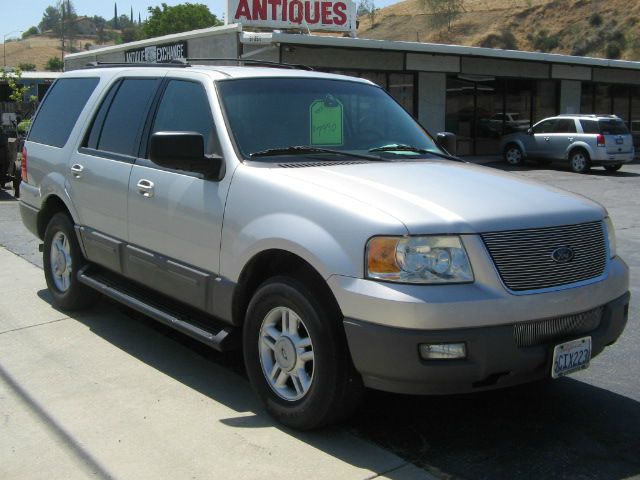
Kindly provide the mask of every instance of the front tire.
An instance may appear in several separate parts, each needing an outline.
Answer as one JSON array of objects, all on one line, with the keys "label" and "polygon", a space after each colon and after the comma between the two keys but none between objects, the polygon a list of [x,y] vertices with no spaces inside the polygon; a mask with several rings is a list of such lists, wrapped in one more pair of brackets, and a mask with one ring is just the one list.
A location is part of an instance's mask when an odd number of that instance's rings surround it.
[{"label": "front tire", "polygon": [[270,414],[281,423],[298,430],[310,430],[337,422],[349,416],[358,405],[363,395],[362,381],[352,364],[348,350],[339,312],[319,299],[306,284],[290,277],[275,277],[262,285],[253,296],[247,311],[243,334],[243,344],[245,364],[250,383]]},{"label": "front tire", "polygon": [[513,166],[521,165],[524,161],[524,156],[522,150],[518,145],[514,144],[510,144],[505,147],[504,154],[504,160],[509,164]]},{"label": "front tire", "polygon": [[586,151],[579,149],[571,152],[569,159],[571,170],[575,173],[586,173],[590,170],[591,166],[591,162],[589,156]]},{"label": "front tire", "polygon": [[57,213],[52,217],[47,226],[44,237],[43,264],[46,282],[55,306],[63,310],[77,310],[89,307],[97,301],[99,294],[94,290],[80,283],[77,278],[77,273],[86,263],[77,240],[73,225],[68,215],[61,213]]}]

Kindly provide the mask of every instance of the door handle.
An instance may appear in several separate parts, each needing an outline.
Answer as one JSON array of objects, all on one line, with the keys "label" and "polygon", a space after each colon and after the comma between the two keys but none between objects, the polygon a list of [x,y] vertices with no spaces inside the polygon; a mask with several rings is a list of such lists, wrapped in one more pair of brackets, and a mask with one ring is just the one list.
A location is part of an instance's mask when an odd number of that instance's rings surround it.
[{"label": "door handle", "polygon": [[574,138],[572,137],[568,137],[568,141],[571,142],[575,141],[574,140]]},{"label": "door handle", "polygon": [[544,137],[544,138],[546,142],[550,141],[550,137]]},{"label": "door handle", "polygon": [[154,183],[150,181],[145,179],[140,179],[142,180],[138,181],[137,186],[139,193],[146,197],[153,197]]},{"label": "door handle", "polygon": [[80,164],[73,164],[70,169],[72,174],[75,178],[81,178],[84,167]]}]

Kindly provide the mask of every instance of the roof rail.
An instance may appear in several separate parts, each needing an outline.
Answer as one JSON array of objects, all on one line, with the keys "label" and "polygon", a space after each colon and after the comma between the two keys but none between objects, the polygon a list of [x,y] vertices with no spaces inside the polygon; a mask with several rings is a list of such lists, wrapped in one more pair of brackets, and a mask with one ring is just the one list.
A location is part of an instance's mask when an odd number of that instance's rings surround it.
[{"label": "roof rail", "polygon": [[147,67],[151,68],[158,67],[174,67],[183,68],[192,66],[184,59],[173,59],[169,61],[161,63],[137,63],[115,62],[90,62],[86,64],[84,68],[107,68],[130,67]]},{"label": "roof rail", "polygon": [[619,118],[617,115],[613,114],[560,114],[556,116],[569,117],[583,117],[596,118],[600,117],[611,118]]},{"label": "roof rail", "polygon": [[197,62],[234,62],[238,64],[246,63],[269,67],[278,68],[300,69],[310,71],[314,71],[313,68],[306,65],[298,64],[292,64],[265,60],[236,58],[190,58],[185,59],[190,63]]}]

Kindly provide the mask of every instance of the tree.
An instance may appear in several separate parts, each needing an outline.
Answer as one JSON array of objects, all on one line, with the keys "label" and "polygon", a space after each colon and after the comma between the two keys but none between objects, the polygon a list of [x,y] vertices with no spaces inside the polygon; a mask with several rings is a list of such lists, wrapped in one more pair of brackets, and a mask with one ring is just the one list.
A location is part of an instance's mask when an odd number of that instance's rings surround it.
[{"label": "tree", "polygon": [[64,66],[64,65],[61,59],[57,57],[50,57],[45,66],[46,70],[49,71],[62,71]]},{"label": "tree", "polygon": [[39,31],[37,27],[35,26],[33,26],[28,29],[22,34],[22,38],[25,39],[31,36],[39,34]]},{"label": "tree", "polygon": [[6,82],[10,90],[9,99],[18,104],[18,110],[22,113],[28,113],[35,104],[37,97],[33,95],[29,97],[28,102],[32,105],[24,111],[23,106],[25,102],[25,97],[31,88],[30,86],[21,84],[22,74],[22,70],[18,68],[11,72],[7,72],[3,70],[0,74],[0,79]]},{"label": "tree", "polygon": [[60,11],[57,7],[53,6],[48,6],[43,14],[42,20],[39,24],[39,28],[41,32],[50,31],[54,31],[56,34],[59,33],[60,29],[61,18]]},{"label": "tree", "polygon": [[222,24],[206,5],[200,4],[192,4],[188,3],[172,6],[162,3],[161,7],[149,7],[148,10],[150,17],[143,24],[142,38],[147,38],[197,29],[220,25]]},{"label": "tree", "polygon": [[446,27],[449,32],[453,23],[465,10],[464,7],[464,0],[420,0],[423,7],[427,12],[431,14],[430,21],[431,25],[435,28],[441,28]]},{"label": "tree", "polygon": [[117,3],[114,3],[114,15],[113,24],[113,28],[119,28],[118,21],[118,16]]},{"label": "tree", "polygon": [[370,21],[372,28],[375,23],[375,16],[377,11],[374,0],[360,0],[357,7],[357,16],[367,15]]}]

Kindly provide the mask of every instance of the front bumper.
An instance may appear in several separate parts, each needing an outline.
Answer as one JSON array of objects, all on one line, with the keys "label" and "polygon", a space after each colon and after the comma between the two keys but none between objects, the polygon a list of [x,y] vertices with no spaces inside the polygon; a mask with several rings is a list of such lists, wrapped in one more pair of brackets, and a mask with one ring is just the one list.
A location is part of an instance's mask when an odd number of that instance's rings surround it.
[{"label": "front bumper", "polygon": [[[371,388],[399,393],[416,394],[444,394],[463,393],[511,386],[547,377],[550,373],[554,345],[569,340],[586,336],[592,336],[592,358],[598,354],[620,336],[627,322],[630,296],[628,292],[605,304],[599,326],[590,332],[556,338],[550,343],[532,347],[517,347],[513,324],[460,329],[438,330],[406,329],[379,325],[345,317],[344,324],[350,350],[355,367],[362,374],[365,384]],[[467,358],[463,360],[423,360],[419,354],[419,343],[444,343],[466,342]]]}]

